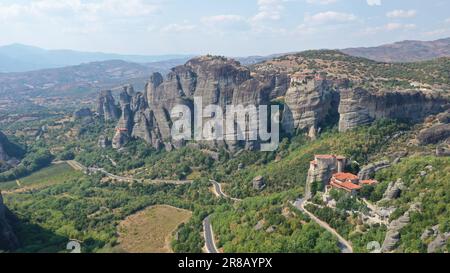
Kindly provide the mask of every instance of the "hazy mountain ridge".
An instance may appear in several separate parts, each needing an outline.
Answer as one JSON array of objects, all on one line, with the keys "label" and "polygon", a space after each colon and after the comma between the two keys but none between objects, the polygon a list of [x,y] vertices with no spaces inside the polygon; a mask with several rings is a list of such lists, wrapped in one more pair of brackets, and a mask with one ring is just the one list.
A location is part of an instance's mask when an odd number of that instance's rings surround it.
[{"label": "hazy mountain ridge", "polygon": [[433,41],[419,41],[409,40],[373,47],[363,47],[342,49],[341,51],[346,54],[382,62],[410,62],[431,60],[437,58],[450,56],[450,38],[446,38]]},{"label": "hazy mountain ridge", "polygon": [[169,60],[181,59],[186,60],[194,56],[192,55],[179,55],[175,54],[171,55],[128,55],[97,52],[86,52],[61,49],[63,50],[48,50],[31,46],[19,44],[10,44],[12,45],[0,46],[0,72],[21,72],[44,69],[77,65],[85,63],[96,62],[111,60],[121,60],[129,62],[143,63],[158,62]]}]

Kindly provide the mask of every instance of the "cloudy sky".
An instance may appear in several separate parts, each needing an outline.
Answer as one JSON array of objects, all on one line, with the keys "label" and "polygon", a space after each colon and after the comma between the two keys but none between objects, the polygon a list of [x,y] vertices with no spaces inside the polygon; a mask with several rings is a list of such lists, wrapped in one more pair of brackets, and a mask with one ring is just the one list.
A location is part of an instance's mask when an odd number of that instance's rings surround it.
[{"label": "cloudy sky", "polygon": [[80,50],[138,54],[219,54],[231,56],[257,55],[323,48],[340,48],[356,46],[369,46],[406,39],[430,40],[450,36],[450,1],[445,0],[246,0],[50,0],[0,0],[0,44],[21,43],[53,49],[64,48]]}]

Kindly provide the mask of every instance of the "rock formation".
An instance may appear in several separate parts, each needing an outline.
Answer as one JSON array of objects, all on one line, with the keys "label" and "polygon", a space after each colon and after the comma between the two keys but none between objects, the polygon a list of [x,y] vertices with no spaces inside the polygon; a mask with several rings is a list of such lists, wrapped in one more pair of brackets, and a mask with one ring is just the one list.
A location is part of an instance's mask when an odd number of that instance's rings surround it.
[{"label": "rock formation", "polygon": [[88,108],[83,108],[74,112],[73,117],[74,120],[88,119],[92,118],[92,113],[90,109]]},{"label": "rock formation", "polygon": [[104,118],[105,121],[114,121],[118,119],[119,117],[119,111],[115,103],[114,97],[112,96],[112,92],[109,90],[103,90],[105,91],[101,91],[98,99],[97,106],[97,113],[98,113],[100,117]]},{"label": "rock formation", "polygon": [[424,145],[431,144],[436,144],[447,139],[448,138],[450,138],[450,124],[439,124],[423,130],[418,134],[417,138],[420,144]]},{"label": "rock formation", "polygon": [[99,147],[104,149],[110,146],[111,144],[107,136],[103,135],[101,135],[98,140],[98,145]]},{"label": "rock formation", "polygon": [[[241,66],[238,62],[221,57],[204,56],[190,60],[185,65],[176,67],[164,78],[161,74],[155,73],[151,76],[144,93],[136,92],[130,92],[130,87],[125,87],[120,96],[120,107],[122,111],[113,140],[113,147],[120,148],[131,138],[140,138],[150,144],[156,149],[164,148],[170,150],[184,145],[185,141],[172,139],[171,130],[172,124],[177,121],[179,117],[171,117],[170,113],[175,105],[183,105],[189,107],[193,115],[193,103],[194,97],[202,97],[202,107],[212,104],[220,106],[225,111],[227,105],[253,105],[257,106],[270,104],[270,99],[280,94],[284,94],[283,88],[285,88],[286,76],[273,76],[273,77],[257,75],[252,76],[248,68]],[[237,147],[248,148],[253,148],[257,146],[248,142],[218,140],[200,142],[209,147],[224,147],[230,150],[237,150]],[[103,105],[110,105],[115,103],[103,103],[112,100],[108,94],[104,93],[100,96],[102,103],[100,109],[109,108]],[[213,117],[203,117],[204,124]]]},{"label": "rock formation", "polygon": [[[135,92],[131,86],[126,86],[120,96],[120,110],[116,105],[110,91],[102,91],[99,97],[97,111],[105,120],[118,120],[117,131],[113,139],[113,146],[120,149],[131,139],[137,138],[142,139],[156,149],[171,150],[185,145],[186,141],[173,139],[171,133],[172,125],[178,121],[179,116],[171,117],[171,111],[175,105],[187,106],[193,115],[194,98],[198,97],[202,99],[202,107],[215,104],[225,110],[225,106],[269,105],[275,99],[284,99],[284,109],[281,126],[286,133],[304,132],[314,139],[324,126],[339,122],[339,131],[345,131],[381,118],[404,119],[412,121],[419,121],[429,115],[441,113],[447,109],[449,102],[440,96],[427,94],[417,91],[370,92],[361,88],[350,88],[349,80],[342,79],[327,80],[327,76],[319,73],[302,71],[291,74],[264,69],[251,71],[234,60],[212,56],[204,56],[190,60],[184,65],[173,68],[164,78],[159,72],[152,75],[143,92]],[[233,140],[210,140],[197,141],[201,146],[214,149],[222,147],[231,151],[237,151],[241,149],[257,149],[260,143],[256,141],[238,141],[235,134]],[[214,116],[202,118],[203,124],[212,120]],[[446,120],[446,115],[440,115],[439,120]],[[243,129],[245,133],[251,133],[248,127]]]},{"label": "rock formation", "polygon": [[120,94],[120,101],[121,115],[119,119],[118,123],[116,127],[116,132],[112,140],[112,144],[113,148],[118,149],[122,148],[129,140],[131,135],[130,134],[133,128],[133,113],[131,109],[131,102],[134,91],[132,87],[126,86]]},{"label": "rock formation", "polygon": [[259,176],[255,177],[252,181],[253,190],[254,189],[259,191],[263,189],[265,189],[263,188],[267,185],[265,185],[265,181],[263,177],[261,176]]},{"label": "rock formation", "polygon": [[394,220],[389,224],[385,239],[382,245],[381,251],[382,253],[391,252],[395,250],[400,239],[401,235],[400,233],[403,228],[409,224],[410,220],[410,213],[419,211],[419,204],[412,204],[409,209],[409,210],[404,213],[404,215],[400,216],[398,219]]},{"label": "rock formation", "polygon": [[11,226],[11,224],[13,217],[12,215],[3,202],[3,198],[0,191],[0,250],[7,250],[5,251],[17,249],[16,248],[20,245],[19,244],[18,240]]},{"label": "rock formation", "polygon": [[382,169],[390,167],[390,165],[389,161],[385,160],[385,161],[376,162],[363,167],[358,174],[358,178],[361,180],[365,180],[373,178],[373,175],[378,171]]},{"label": "rock formation", "polygon": [[384,118],[406,120],[414,122],[420,121],[430,115],[439,113],[444,111],[449,102],[445,98],[426,94],[418,91],[409,91],[399,92],[397,91],[374,94],[362,88],[344,89],[340,90],[340,99],[339,112],[340,116],[339,125],[339,129],[341,133],[359,126],[368,124],[375,120]]},{"label": "rock formation", "polygon": [[436,149],[436,156],[441,157],[443,157],[450,156],[450,145],[441,145],[443,146],[438,146]]},{"label": "rock formation", "polygon": [[16,166],[19,162],[18,158],[23,154],[23,150],[21,148],[14,144],[10,142],[6,136],[1,132],[0,133],[0,172],[5,171],[11,168]]},{"label": "rock formation", "polygon": [[333,174],[339,172],[343,172],[347,163],[346,158],[342,156],[328,155],[316,155],[313,161],[310,162],[310,167],[308,172],[307,181],[307,186],[314,182],[320,182],[327,186]]},{"label": "rock formation", "polygon": [[383,199],[391,200],[394,199],[398,198],[403,190],[405,189],[404,183],[400,179],[395,182],[391,182],[383,195]]},{"label": "rock formation", "polygon": [[290,86],[285,95],[285,108],[282,122],[284,131],[291,134],[297,131],[306,131],[311,138],[315,138],[320,125],[330,113],[337,110],[336,107],[338,98],[336,93],[331,86],[329,82],[321,78],[317,78],[316,76],[307,76],[302,75],[292,77]]},{"label": "rock formation", "polygon": [[438,234],[433,241],[428,244],[427,249],[427,253],[437,253],[443,251],[443,248],[446,246],[447,242],[450,238],[450,232],[443,234],[439,232]]}]

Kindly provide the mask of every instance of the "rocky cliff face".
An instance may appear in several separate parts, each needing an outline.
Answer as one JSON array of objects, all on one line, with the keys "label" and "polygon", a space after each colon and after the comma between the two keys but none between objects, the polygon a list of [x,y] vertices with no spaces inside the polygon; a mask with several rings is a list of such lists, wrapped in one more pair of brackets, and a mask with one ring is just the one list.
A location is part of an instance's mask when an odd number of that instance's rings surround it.
[{"label": "rocky cliff face", "polygon": [[20,158],[23,153],[22,149],[16,145],[10,142],[6,136],[1,132],[0,133],[0,172],[5,171],[11,168],[17,166],[18,162],[20,161],[16,158]]},{"label": "rocky cliff face", "polygon": [[[112,143],[115,148],[120,148],[131,138],[141,138],[157,149],[164,148],[170,150],[184,145],[183,141],[173,140],[171,134],[171,127],[178,117],[171,117],[170,113],[175,105],[183,105],[189,107],[193,114],[193,103],[194,97],[202,97],[202,108],[212,104],[220,106],[225,111],[227,105],[270,105],[270,99],[284,93],[285,84],[287,78],[279,75],[271,77],[260,75],[252,76],[249,69],[242,66],[236,61],[220,57],[205,56],[193,59],[182,66],[175,67],[164,79],[160,73],[155,73],[151,76],[144,93],[129,92],[129,88],[124,89],[120,96],[120,105],[122,113],[117,126],[117,131]],[[202,141],[202,143],[210,147],[225,147],[234,151],[238,146],[255,147],[246,143],[242,144],[237,141],[227,141]],[[213,117],[204,117],[204,123]]]},{"label": "rocky cliff face", "polygon": [[354,89],[344,89],[340,90],[340,97],[339,112],[340,116],[339,125],[339,130],[343,132],[359,126],[368,124],[375,120],[384,118],[406,120],[414,122],[420,121],[430,115],[439,113],[445,110],[448,105],[449,101],[442,97],[435,95],[431,95],[416,91],[392,92],[386,92],[379,94],[373,94],[368,91],[360,88]]},{"label": "rocky cliff face", "polygon": [[332,113],[335,108],[334,106],[338,99],[338,95],[330,83],[325,80],[318,80],[311,78],[302,78],[292,77],[290,86],[285,95],[285,106],[282,123],[284,131],[291,134],[297,131],[306,131],[311,138],[315,138],[320,125],[330,113]]},{"label": "rocky cliff face", "polygon": [[119,112],[114,99],[110,90],[105,90],[100,93],[97,104],[97,113],[106,121],[113,121],[118,119],[119,117]]},{"label": "rocky cliff face", "polygon": [[12,229],[11,224],[12,215],[4,204],[3,202],[3,198],[0,191],[0,250],[11,250],[16,249],[19,245],[19,243],[17,238]]},{"label": "rocky cliff face", "polygon": [[[133,138],[142,139],[157,149],[171,150],[184,145],[184,141],[176,141],[171,138],[171,127],[180,117],[171,117],[170,113],[175,105],[183,105],[189,107],[193,115],[194,97],[202,98],[202,107],[213,104],[222,107],[225,111],[227,105],[269,105],[273,99],[284,98],[284,111],[282,115],[282,129],[288,133],[305,132],[313,139],[326,124],[339,122],[339,128],[341,132],[370,123],[380,118],[400,119],[417,122],[429,115],[443,112],[449,105],[449,100],[440,96],[428,94],[417,91],[370,92],[362,88],[350,88],[349,80],[333,78],[327,81],[327,76],[314,71],[298,72],[291,74],[269,70],[250,70],[235,61],[221,57],[205,56],[190,60],[184,65],[173,68],[164,78],[159,72],[152,75],[143,92],[135,92],[131,86],[126,86],[120,95],[120,104],[116,105],[113,97],[110,91],[101,91],[98,102],[98,114],[106,120],[114,120],[118,121],[116,134],[112,140],[113,147],[119,149]],[[242,148],[253,149],[258,147],[258,142],[230,140],[219,140],[217,141],[200,141],[204,146],[213,148],[222,147],[232,151]],[[203,117],[203,124],[209,121],[214,117]]]},{"label": "rocky cliff face", "polygon": [[3,162],[10,160],[11,157],[10,156],[6,151],[5,148],[6,145],[8,145],[6,136],[1,132],[0,133],[0,139],[3,139],[3,141],[0,141],[0,161],[5,161]]}]

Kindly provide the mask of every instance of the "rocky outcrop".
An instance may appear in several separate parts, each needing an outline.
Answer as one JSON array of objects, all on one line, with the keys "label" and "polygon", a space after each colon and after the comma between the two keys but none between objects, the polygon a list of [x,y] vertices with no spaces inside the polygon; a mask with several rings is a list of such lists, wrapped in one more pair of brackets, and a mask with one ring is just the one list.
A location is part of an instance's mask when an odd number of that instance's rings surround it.
[{"label": "rocky outcrop", "polygon": [[[164,148],[169,150],[185,145],[185,141],[172,139],[171,130],[173,123],[177,121],[179,117],[171,117],[170,113],[174,106],[179,105],[188,106],[193,115],[193,102],[195,97],[202,97],[202,107],[213,104],[220,106],[226,112],[226,105],[269,105],[271,98],[285,94],[286,75],[269,76],[257,75],[251,75],[249,68],[241,66],[238,62],[221,57],[205,56],[190,60],[185,65],[176,67],[164,78],[159,72],[152,75],[143,93],[131,91],[128,85],[120,95],[120,106],[122,113],[118,122],[116,133],[113,139],[113,147],[120,148],[131,138],[140,138],[150,144],[156,149]],[[201,141],[200,143],[208,147],[222,147],[236,151],[238,147],[252,149],[258,145],[247,141],[242,142],[235,140],[228,141],[222,140],[215,141]],[[205,117],[201,120],[205,123],[213,117]],[[110,97],[104,94],[100,97]]]},{"label": "rocky outcrop", "polygon": [[11,226],[11,224],[13,217],[12,215],[3,202],[3,198],[0,191],[0,250],[5,250],[7,251],[16,249],[19,245],[19,242]]},{"label": "rocky outcrop", "polygon": [[73,118],[74,120],[91,119],[92,117],[92,113],[90,109],[88,108],[83,108],[78,110],[73,113]]},{"label": "rocky outcrop", "polygon": [[306,185],[309,186],[314,182],[321,182],[324,186],[329,184],[329,182],[332,177],[332,175],[338,172],[343,172],[347,164],[347,160],[344,156],[326,155],[315,155],[314,160],[310,162],[310,167],[308,171]]},{"label": "rocky outcrop", "polygon": [[340,90],[340,97],[339,112],[340,116],[339,125],[339,131],[344,132],[353,128],[371,123],[375,120],[384,118],[406,120],[416,122],[423,120],[426,116],[443,112],[448,105],[449,101],[443,97],[426,94],[419,91],[406,91],[402,92],[394,91],[374,94],[362,88],[344,89]]},{"label": "rocky outcrop", "polygon": [[444,234],[438,233],[438,234],[433,241],[430,242],[427,247],[427,252],[430,253],[437,253],[443,251],[443,248],[446,246],[447,242],[450,238],[450,233],[446,233]]},{"label": "rocky outcrop", "polygon": [[[381,118],[402,119],[418,121],[431,114],[437,114],[444,111],[449,104],[446,99],[417,91],[371,92],[361,88],[350,88],[350,81],[346,79],[327,79],[326,75],[309,71],[304,71],[288,74],[281,71],[263,70],[251,71],[234,60],[212,56],[205,56],[191,59],[184,65],[173,68],[164,78],[159,72],[152,75],[143,92],[135,92],[131,86],[126,86],[120,97],[120,110],[115,104],[110,91],[102,91],[98,104],[98,114],[108,120],[118,120],[117,131],[113,140],[113,147],[122,148],[130,139],[137,138],[142,139],[157,149],[171,150],[186,145],[185,141],[173,139],[171,133],[172,126],[181,116],[171,116],[171,111],[175,105],[187,106],[193,115],[194,97],[202,98],[202,107],[209,105],[216,105],[226,110],[225,106],[269,105],[275,99],[283,101],[282,126],[285,132],[292,134],[300,132],[306,133],[314,139],[323,127],[339,122],[339,131],[345,131]],[[259,141],[239,141],[234,134],[231,140],[209,140],[197,141],[202,147],[215,149],[222,148],[235,152],[241,149],[257,149],[260,145]],[[202,118],[203,124],[212,120],[214,116]],[[243,128],[244,133],[250,133],[250,128]],[[441,120],[447,119],[442,115]]]},{"label": "rocky outcrop", "polygon": [[410,223],[410,213],[419,211],[419,204],[412,204],[409,210],[397,219],[392,221],[389,225],[381,250],[382,253],[390,252],[394,251],[397,247],[398,242],[400,241],[401,235],[400,231]]},{"label": "rocky outcrop", "polygon": [[2,172],[16,166],[19,162],[18,158],[20,158],[23,153],[22,149],[16,145],[10,142],[6,136],[1,131],[0,134],[0,172]]},{"label": "rocky outcrop", "polygon": [[118,109],[111,91],[109,90],[103,90],[105,91],[101,91],[98,99],[97,106],[97,112],[101,118],[102,117],[105,121],[114,121],[118,119],[119,117],[119,109]]},{"label": "rocky outcrop", "polygon": [[443,124],[449,124],[450,122],[450,111],[448,111],[443,113],[442,113],[438,115],[436,116],[438,117],[436,117],[439,122]]},{"label": "rocky outcrop", "polygon": [[256,177],[252,180],[252,183],[253,189],[260,191],[260,190],[264,189],[265,185],[266,187],[264,177],[260,176],[258,176]]},{"label": "rocky outcrop", "polygon": [[436,156],[441,157],[443,157],[450,156],[450,145],[441,145],[436,148]]},{"label": "rocky outcrop", "polygon": [[297,131],[305,131],[311,138],[315,138],[321,124],[330,113],[337,112],[337,107],[338,95],[329,82],[323,79],[317,79],[313,77],[292,77],[290,86],[285,95],[285,106],[282,123],[284,131],[291,134]]},{"label": "rocky outcrop", "polygon": [[10,156],[6,151],[6,147],[9,143],[9,142],[6,136],[1,132],[0,133],[0,140],[3,140],[1,141],[0,142],[0,161],[6,162],[6,161],[10,160],[11,157]]},{"label": "rocky outcrop", "polygon": [[103,149],[104,149],[108,148],[111,144],[111,142],[109,140],[107,136],[103,135],[101,135],[98,140],[98,146]]},{"label": "rocky outcrop", "polygon": [[417,140],[418,140],[420,144],[424,145],[431,144],[436,144],[447,139],[448,138],[450,138],[450,124],[439,124],[423,130],[418,133]]},{"label": "rocky outcrop", "polygon": [[122,148],[129,140],[131,136],[131,132],[133,128],[133,118],[134,114],[131,109],[132,94],[134,96],[134,89],[130,86],[125,86],[119,96],[120,103],[121,113],[118,123],[116,127],[116,132],[112,140],[112,147],[116,149]]},{"label": "rocky outcrop", "polygon": [[430,253],[434,253],[441,252],[446,245],[448,240],[450,239],[450,232],[444,233],[442,233],[439,229],[440,225],[436,225],[432,227],[425,230],[422,234],[420,238],[424,244],[427,240],[429,242],[427,246],[427,252]]},{"label": "rocky outcrop", "polygon": [[405,188],[404,184],[401,179],[400,179],[395,182],[393,182],[389,183],[388,187],[383,195],[383,199],[391,200],[399,197],[401,193]]},{"label": "rocky outcrop", "polygon": [[390,162],[386,160],[385,161],[375,162],[377,163],[372,163],[368,165],[363,167],[358,174],[358,178],[361,180],[365,180],[373,178],[373,175],[378,171],[382,169],[390,167]]}]

